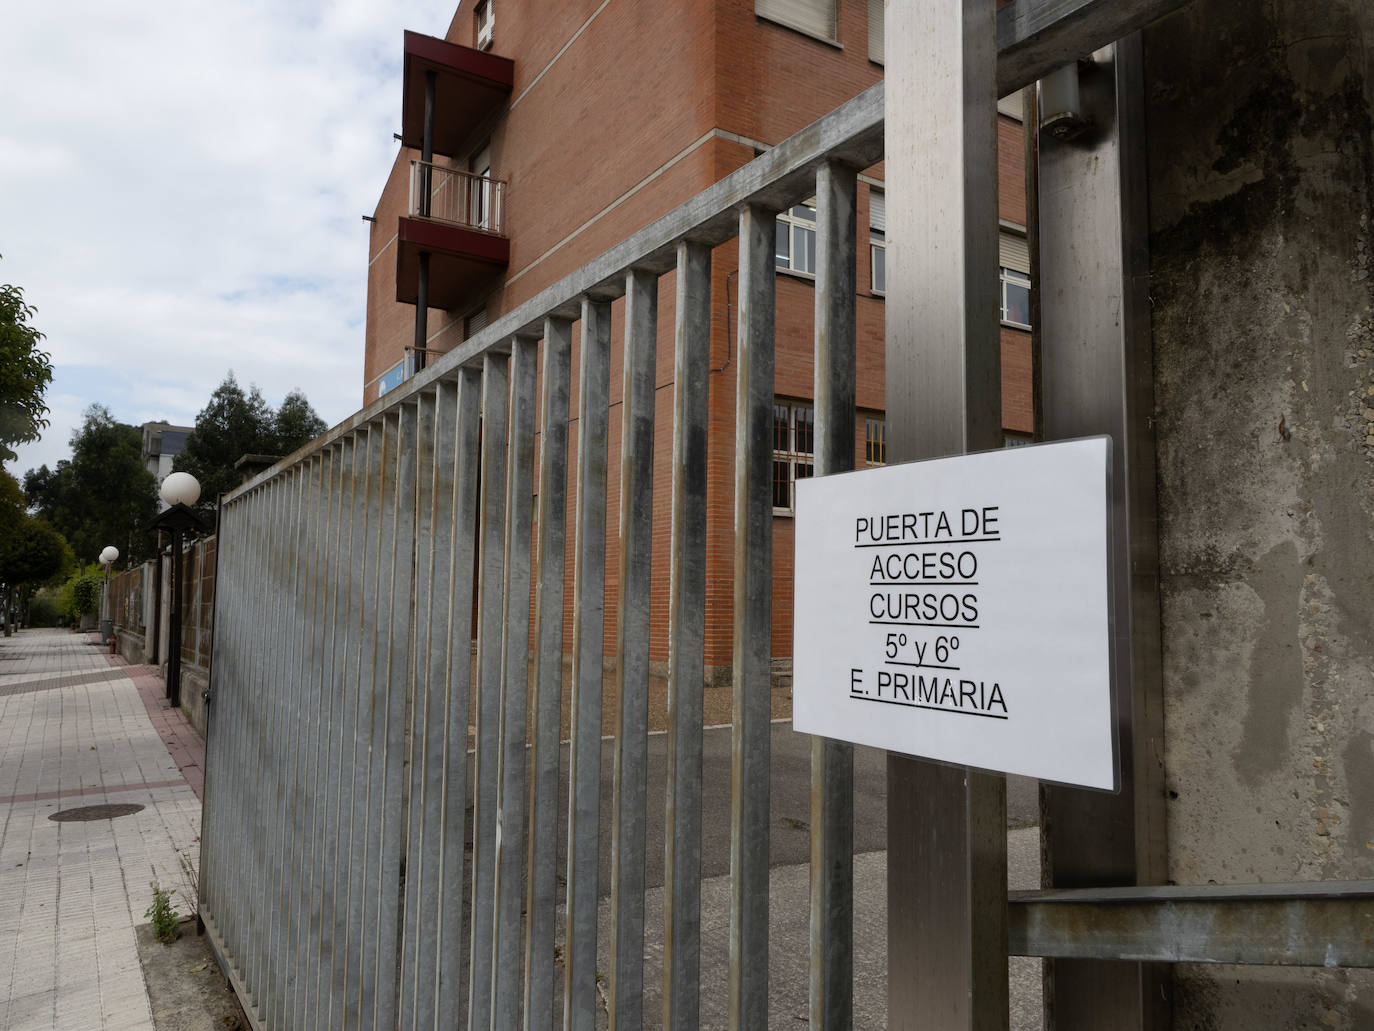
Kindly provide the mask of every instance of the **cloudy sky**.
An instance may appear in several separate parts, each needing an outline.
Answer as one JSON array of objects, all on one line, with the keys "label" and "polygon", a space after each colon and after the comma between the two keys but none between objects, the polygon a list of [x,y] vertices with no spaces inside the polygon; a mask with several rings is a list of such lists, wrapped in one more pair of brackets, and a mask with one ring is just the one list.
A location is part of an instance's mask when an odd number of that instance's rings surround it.
[{"label": "cloudy sky", "polygon": [[391,135],[400,128],[402,30],[444,35],[456,0],[177,0],[37,0],[5,4],[0,25],[0,282],[22,286],[56,370],[47,397],[52,424],[40,442],[20,448],[13,474],[68,456],[70,435],[88,404],[100,402],[127,424],[159,419],[189,425],[231,368],[242,384],[257,383],[273,406],[298,386],[331,426],[357,409],[360,401],[368,227],[359,216],[372,210],[398,148]]}]

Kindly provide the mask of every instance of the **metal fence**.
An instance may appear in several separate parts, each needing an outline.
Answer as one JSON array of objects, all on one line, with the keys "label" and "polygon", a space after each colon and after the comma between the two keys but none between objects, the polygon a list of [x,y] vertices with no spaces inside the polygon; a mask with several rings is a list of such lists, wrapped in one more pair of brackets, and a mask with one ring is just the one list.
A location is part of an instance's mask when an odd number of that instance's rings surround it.
[{"label": "metal fence", "polygon": [[411,160],[408,214],[502,235],[504,234],[504,210],[506,183],[499,179],[416,159]]},{"label": "metal fence", "polygon": [[[643,978],[645,809],[647,719],[652,469],[655,433],[671,433],[673,454],[664,1013],[673,1028],[696,1027],[700,930],[701,792],[707,401],[711,248],[739,236],[740,298],[737,352],[735,611],[730,999],[742,1027],[767,1026],[774,253],[774,213],[814,194],[818,197],[818,292],[828,306],[817,327],[819,473],[853,463],[856,171],[881,159],[883,94],[878,86],[779,146],[508,315],[377,403],[223,501],[202,881],[207,922],[265,1026],[453,1026],[466,1000],[469,1027],[553,1027],[559,994],[566,1028],[595,1028],[598,997],[596,948],[603,663],[614,670],[618,711],[613,810],[613,962],[606,974],[611,1025],[640,1027]],[[626,298],[615,661],[603,653],[612,299]],[[673,425],[654,427],[657,278],[677,273]],[[558,812],[559,710],[564,648],[572,657],[572,730],[568,811]],[[846,746],[831,745],[819,767],[833,806],[849,792]],[[567,482],[572,336],[579,321],[575,486]],[[555,835],[567,820],[566,893],[559,891]],[[555,922],[565,908],[562,984],[556,985]],[[565,534],[573,533],[572,597],[564,598]],[[830,894],[847,898],[848,864],[835,863]],[[847,957],[828,952],[828,976],[848,984]],[[476,729],[471,783],[466,782],[470,719]],[[569,487],[575,490],[575,526],[564,526]],[[572,640],[563,641],[564,606],[572,606]],[[475,603],[476,658],[468,660]],[[822,845],[848,854],[844,838]]]}]

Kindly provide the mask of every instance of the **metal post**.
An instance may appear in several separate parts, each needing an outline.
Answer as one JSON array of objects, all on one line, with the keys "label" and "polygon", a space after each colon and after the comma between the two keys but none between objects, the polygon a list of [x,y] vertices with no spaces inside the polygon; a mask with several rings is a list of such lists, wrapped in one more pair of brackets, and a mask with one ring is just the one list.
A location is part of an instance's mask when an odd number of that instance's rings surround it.
[{"label": "metal post", "polygon": [[564,1031],[595,1031],[598,1004],[596,983],[598,858],[603,659],[608,402],[609,398],[610,303],[587,298],[582,305],[578,395],[577,478],[573,584],[574,598],[568,830]]},{"label": "metal post", "polygon": [[182,593],[182,539],[181,530],[174,526],[171,531],[172,543],[172,593],[169,634],[169,648],[166,696],[172,708],[180,708],[181,623]]},{"label": "metal post", "polygon": [[[888,65],[886,84],[886,166],[888,174],[889,286],[886,316],[888,436],[893,458],[901,462],[1001,446],[997,266],[996,43],[993,0],[940,0],[920,5],[889,4],[886,28],[888,53],[902,56]],[[929,763],[891,754],[888,769],[889,1028],[994,1029],[1007,1027],[1005,780],[1002,776]]]},{"label": "metal post", "polygon": [[[854,469],[856,417],[856,172],[829,162],[818,169],[817,186],[818,265],[815,298],[815,475],[822,476]],[[811,750],[811,818],[810,1007],[811,1027],[818,1029],[847,1029],[853,1025],[853,746],[848,743],[815,736]]]},{"label": "metal post", "polygon": [[[1113,538],[1120,543],[1112,557],[1114,649],[1122,786],[1116,795],[1047,785],[1043,801],[1047,886],[1068,888],[1163,883],[1167,876],[1153,416],[1153,371],[1150,341],[1141,39],[1136,34],[1095,55],[1079,76],[1083,108],[1094,129],[1073,142],[1042,135],[1040,157],[1040,277],[1043,408],[1046,440],[1107,433],[1112,439]],[[1047,1001],[1056,1028],[1154,1029],[1169,1026],[1168,968],[1162,965],[1062,959],[1047,963]]]},{"label": "metal post", "polygon": [[[433,129],[437,72],[428,68],[425,72],[425,102],[419,183],[419,213],[423,218],[431,215],[432,192]],[[426,364],[427,322],[430,263],[430,253],[423,250],[419,255],[415,330],[414,335],[414,371],[424,370]]]},{"label": "metal post", "polygon": [[669,586],[669,648],[666,828],[664,898],[664,975],[663,1026],[671,1031],[694,1031],[699,1025],[699,996],[701,881],[701,779],[703,742],[706,532],[709,406],[711,250],[706,245],[685,241],[678,244],[673,429],[673,465]]},{"label": "metal post", "polygon": [[773,211],[751,204],[741,210],[739,229],[740,300],[736,391],[734,519],[732,799],[729,1015],[731,1031],[768,1027],[768,944],[772,579],[772,478],[775,287]]},{"label": "metal post", "polygon": [[652,489],[658,282],[655,274],[633,269],[626,275],[619,522],[620,526],[618,617],[616,627],[616,675],[619,703],[613,772],[612,835],[612,985],[609,1019],[611,1029],[642,1028],[644,933],[644,872],[649,665],[649,623],[653,493]]}]

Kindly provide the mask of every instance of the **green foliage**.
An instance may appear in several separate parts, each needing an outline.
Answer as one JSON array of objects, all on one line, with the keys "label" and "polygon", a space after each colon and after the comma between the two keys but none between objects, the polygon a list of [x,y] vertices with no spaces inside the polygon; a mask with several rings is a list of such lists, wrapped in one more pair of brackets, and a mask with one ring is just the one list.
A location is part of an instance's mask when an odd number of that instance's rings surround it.
[{"label": "green foliage", "polygon": [[62,535],[40,518],[24,515],[13,531],[0,536],[0,580],[12,586],[36,587],[60,578],[71,569],[75,562],[71,549]]},{"label": "green foliage", "polygon": [[155,882],[151,882],[153,893],[153,900],[150,906],[145,912],[144,917],[151,920],[156,938],[165,944],[169,944],[180,938],[179,915],[171,902],[171,895],[175,894],[175,889],[165,891]]},{"label": "green foliage", "polygon": [[35,594],[28,600],[26,624],[33,627],[56,627],[64,620],[59,605],[58,590],[46,589]]},{"label": "green foliage", "polygon": [[99,606],[103,583],[103,576],[92,573],[76,577],[72,583],[72,614],[78,617],[85,614],[96,612]]},{"label": "green foliage", "polygon": [[196,509],[212,518],[217,497],[237,487],[243,478],[235,463],[245,455],[254,454],[284,457],[322,433],[327,428],[300,391],[294,390],[287,395],[280,408],[274,412],[257,387],[251,385],[246,394],[231,371],[196,418],[194,429],[174,464],[176,470],[191,473],[201,484],[201,497]]},{"label": "green foliage", "polygon": [[284,399],[274,418],[275,454],[288,455],[321,435],[328,427],[314,410],[302,392],[293,389]]},{"label": "green foliage", "polygon": [[17,456],[11,445],[35,441],[50,422],[44,417],[48,410],[42,399],[52,377],[51,357],[37,348],[44,335],[29,324],[36,310],[25,302],[21,288],[7,284],[0,284],[0,461],[13,461]]},{"label": "green foliage", "polygon": [[24,475],[24,492],[35,511],[65,537],[78,559],[93,559],[109,544],[120,549],[121,559],[134,564],[152,556],[155,546],[155,534],[148,527],[157,510],[155,477],[143,465],[141,431],[136,427],[115,421],[108,409],[98,404],[87,409],[83,425],[72,435],[72,459],[60,461],[54,470],[45,465]]}]

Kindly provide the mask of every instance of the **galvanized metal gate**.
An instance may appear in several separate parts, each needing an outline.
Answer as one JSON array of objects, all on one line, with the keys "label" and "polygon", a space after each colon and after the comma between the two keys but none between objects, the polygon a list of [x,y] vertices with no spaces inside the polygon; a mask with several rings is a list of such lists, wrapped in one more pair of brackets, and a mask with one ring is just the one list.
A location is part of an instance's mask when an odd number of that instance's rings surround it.
[{"label": "galvanized metal gate", "polygon": [[[666,826],[663,1026],[698,1026],[707,398],[711,248],[738,238],[740,291],[736,360],[734,611],[729,1008],[733,1028],[767,1028],[774,251],[774,214],[817,196],[815,473],[839,472],[854,461],[856,173],[884,158],[884,87],[879,84],[508,314],[373,405],[225,499],[222,505],[201,885],[206,926],[264,1027],[595,1028],[598,1008],[597,901],[612,300],[625,298],[615,668],[617,712],[612,840],[612,956],[606,1001],[612,1028],[642,1025],[644,921],[645,794],[652,477],[655,433],[672,437],[668,784]],[[1143,888],[1127,895],[1088,892],[1006,903],[998,783],[955,773],[923,776],[924,823],[902,815],[888,862],[907,871],[923,864],[924,891],[956,899],[946,923],[918,926],[909,912],[892,921],[895,984],[908,992],[921,949],[939,945],[952,976],[926,979],[922,991],[951,1000],[954,1027],[996,1027],[1008,951],[1088,960],[1197,959],[1309,962],[1321,935],[1278,956],[1186,934],[1188,918],[1213,928],[1219,900]],[[852,755],[847,745],[817,739],[812,748],[811,1025],[848,1027],[852,1005]],[[997,53],[962,57],[994,62],[1001,94],[1178,6],[1183,0],[1018,0],[999,14]],[[657,278],[673,272],[677,291],[672,426],[654,425]],[[558,808],[560,686],[565,652],[572,661],[569,805]],[[1075,931],[1124,900],[1142,908],[1131,928],[1102,943]],[[1063,433],[1124,431],[1129,448],[1142,449],[1124,393],[1106,431],[1064,422]],[[1112,1009],[1112,1026],[1158,1026],[1159,1014],[1137,996]],[[1101,984],[1101,964],[1065,966],[1061,996]],[[912,797],[910,763],[893,760],[890,796]],[[568,482],[573,371],[577,374],[576,484]],[[1101,374],[1122,384],[1119,322]],[[566,891],[559,891],[555,842],[567,821]],[[1149,985],[1150,966],[1117,963],[1124,984]],[[946,367],[966,391],[969,355],[950,352]],[[564,544],[572,533],[572,598],[565,597]],[[958,448],[987,434],[960,423]],[[1105,275],[1128,278],[1119,248]],[[559,975],[555,932],[561,906],[564,934]],[[1259,903],[1306,906],[1295,893]],[[574,526],[565,526],[569,488],[575,489]],[[910,456],[934,444],[893,441]],[[969,857],[976,831],[989,851]],[[899,993],[892,1013],[915,1013]],[[979,984],[991,993],[969,1010]]]},{"label": "galvanized metal gate", "polygon": [[[208,922],[268,1026],[452,1026],[464,998],[470,1028],[554,1025],[556,907],[566,906],[564,1022],[571,1029],[594,1028],[598,1003],[596,945],[611,299],[626,298],[615,673],[619,700],[613,829],[613,956],[608,1003],[613,1026],[640,1027],[644,928],[645,797],[652,474],[655,432],[673,435],[665,1011],[673,1028],[697,1026],[707,405],[711,247],[738,235],[740,252],[735,511],[735,690],[731,1000],[743,1027],[767,1026],[774,248],[774,213],[818,194],[818,473],[853,464],[856,171],[881,159],[883,95],[878,87],[764,156],[514,312],[408,383],[223,502],[203,882]],[[657,277],[676,272],[677,318],[673,425],[654,426]],[[570,808],[556,813],[560,686],[565,645],[573,657]],[[578,325],[575,527],[565,527],[573,330]],[[828,746],[822,781],[837,799],[848,791],[845,746]],[[558,820],[568,824],[567,896],[558,893],[554,839]],[[573,598],[564,598],[564,542],[574,534]],[[464,855],[467,796],[473,796],[471,869]],[[837,862],[831,892],[847,892],[848,863]],[[466,783],[470,721],[476,729],[472,784]],[[564,607],[572,607],[572,640],[563,641]],[[462,940],[467,879],[470,939]],[[475,604],[476,657],[468,656]],[[845,838],[825,844],[848,856]]]}]

